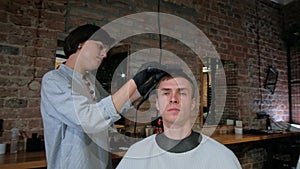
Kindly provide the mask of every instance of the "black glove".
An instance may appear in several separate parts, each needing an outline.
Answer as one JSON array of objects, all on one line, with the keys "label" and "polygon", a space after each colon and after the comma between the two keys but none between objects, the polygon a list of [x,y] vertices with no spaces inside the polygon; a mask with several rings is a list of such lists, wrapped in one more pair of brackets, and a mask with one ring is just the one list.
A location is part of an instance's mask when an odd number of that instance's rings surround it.
[{"label": "black glove", "polygon": [[146,98],[144,99],[148,99],[149,96],[152,91],[155,90],[158,83],[163,76],[167,75],[167,73],[163,72],[163,71],[159,73],[151,76],[149,79],[149,80],[139,87],[139,91],[142,96]]},{"label": "black glove", "polygon": [[134,106],[138,109],[139,109],[140,105],[145,101],[148,99],[152,92],[153,91],[155,90],[158,84],[162,77],[166,76],[167,74],[167,73],[163,71],[160,73],[156,74],[149,78],[151,79],[149,80],[141,86],[139,87],[140,91],[140,93],[142,96],[142,98],[137,105]]},{"label": "black glove", "polygon": [[[160,73],[163,68],[163,66],[157,62],[148,62],[150,63],[143,64],[140,69],[141,71],[138,72],[133,78],[133,79],[135,82],[138,90],[141,95],[144,96],[147,92],[148,91],[147,89],[151,88],[151,87],[154,82],[156,78],[154,77],[155,75]],[[148,82],[152,81],[152,82],[146,85],[146,82],[150,81]]]},{"label": "black glove", "polygon": [[[146,101],[146,99],[148,99],[152,91],[156,89],[157,85],[161,79],[163,77],[168,75],[169,76],[173,76],[167,72],[174,72],[178,71],[181,72],[182,70],[181,68],[174,66],[171,65],[167,66],[162,66],[162,65],[158,68],[160,69],[152,68],[151,66],[152,71],[156,73],[150,77],[145,83],[138,87],[138,89],[140,93]],[[149,69],[148,70],[149,72]]]}]

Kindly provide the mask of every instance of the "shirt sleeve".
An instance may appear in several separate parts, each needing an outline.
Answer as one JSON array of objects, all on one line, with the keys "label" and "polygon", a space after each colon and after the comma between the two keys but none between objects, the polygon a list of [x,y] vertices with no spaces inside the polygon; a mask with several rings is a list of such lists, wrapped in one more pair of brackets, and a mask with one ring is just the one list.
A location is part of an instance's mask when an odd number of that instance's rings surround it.
[{"label": "shirt sleeve", "polygon": [[82,86],[82,84],[74,82],[70,83],[64,79],[57,79],[45,76],[47,77],[43,78],[41,93],[42,98],[41,102],[43,109],[48,115],[60,120],[68,126],[73,127],[84,130],[87,133],[97,133],[101,131],[105,130],[115,121],[119,119],[120,117],[115,108],[112,101],[111,96],[106,97],[101,100],[97,103],[92,102],[88,97],[86,90]]}]

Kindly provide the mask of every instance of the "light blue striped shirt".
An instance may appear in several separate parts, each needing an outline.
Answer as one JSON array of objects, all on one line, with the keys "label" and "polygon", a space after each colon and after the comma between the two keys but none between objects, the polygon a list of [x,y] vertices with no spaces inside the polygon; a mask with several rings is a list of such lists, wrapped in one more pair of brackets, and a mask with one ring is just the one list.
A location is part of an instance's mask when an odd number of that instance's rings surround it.
[{"label": "light blue striped shirt", "polygon": [[[82,75],[79,73],[62,64],[58,69],[50,71],[44,75],[42,80],[41,99],[41,109],[43,121],[45,141],[47,164],[48,169],[102,169],[111,167],[111,160],[108,153],[109,149],[108,138],[108,130],[113,123],[120,118],[113,104],[111,96],[107,96],[102,99],[100,96],[106,95],[103,88],[98,85],[95,87],[96,93],[97,102],[93,102],[92,98],[82,79]],[[123,108],[123,110],[130,107],[130,105],[128,101]],[[90,80],[93,81],[93,77],[91,75]]]}]

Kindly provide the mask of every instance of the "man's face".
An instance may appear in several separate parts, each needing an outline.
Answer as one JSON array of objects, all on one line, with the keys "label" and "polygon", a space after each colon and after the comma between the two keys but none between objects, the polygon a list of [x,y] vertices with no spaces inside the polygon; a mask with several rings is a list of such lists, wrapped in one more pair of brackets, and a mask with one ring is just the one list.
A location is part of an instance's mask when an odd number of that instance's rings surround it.
[{"label": "man's face", "polygon": [[169,125],[169,127],[172,125],[177,125],[182,126],[186,124],[189,125],[192,123],[192,117],[193,111],[195,107],[195,98],[193,98],[193,93],[192,87],[189,81],[182,77],[177,77],[168,79],[161,81],[158,87],[156,105],[156,107],[160,113],[163,119],[164,125]]},{"label": "man's face", "polygon": [[83,44],[82,49],[80,55],[80,62],[84,64],[85,69],[90,71],[98,69],[103,60],[107,55],[108,47],[106,46],[101,42],[100,41],[88,40]]}]

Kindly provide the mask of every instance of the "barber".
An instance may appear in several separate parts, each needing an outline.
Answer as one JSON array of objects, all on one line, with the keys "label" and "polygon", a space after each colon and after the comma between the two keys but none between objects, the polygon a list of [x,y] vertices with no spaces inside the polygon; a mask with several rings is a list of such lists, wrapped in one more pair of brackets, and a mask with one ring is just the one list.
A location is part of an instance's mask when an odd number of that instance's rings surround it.
[{"label": "barber", "polygon": [[[73,169],[77,168],[82,169],[100,169],[111,168],[111,160],[109,154],[108,135],[108,131],[111,125],[120,118],[120,114],[132,105],[134,101],[145,94],[152,85],[145,82],[159,72],[154,71],[153,66],[159,66],[159,64],[154,65],[148,64],[143,67],[144,68],[112,95],[108,95],[91,73],[101,65],[103,59],[107,56],[108,46],[114,43],[113,39],[103,30],[95,25],[88,24],[77,27],[66,38],[64,43],[64,52],[67,59],[65,63],[60,65],[58,69],[52,70],[43,75],[41,93],[41,108],[44,130],[47,165],[47,169]],[[150,72],[148,67],[152,67]]]}]

